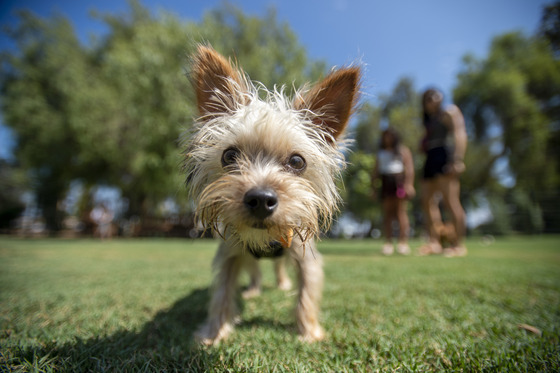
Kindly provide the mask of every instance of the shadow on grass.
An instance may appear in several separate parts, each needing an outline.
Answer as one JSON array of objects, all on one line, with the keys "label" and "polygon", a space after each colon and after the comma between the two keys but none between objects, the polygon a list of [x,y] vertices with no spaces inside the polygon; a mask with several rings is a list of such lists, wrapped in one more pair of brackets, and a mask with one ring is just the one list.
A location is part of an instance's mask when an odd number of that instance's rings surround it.
[{"label": "shadow on grass", "polygon": [[252,329],[256,327],[261,328],[272,330],[279,332],[287,332],[291,333],[295,335],[297,332],[297,326],[295,325],[295,321],[292,323],[286,323],[278,321],[274,319],[261,317],[262,316],[257,316],[250,319],[243,319],[239,325],[236,325],[236,329],[240,330],[247,329]]},{"label": "shadow on grass", "polygon": [[204,371],[213,366],[217,358],[216,350],[204,348],[194,342],[193,335],[196,329],[206,319],[209,289],[195,289],[187,296],[177,301],[168,309],[161,311],[138,332],[130,331],[120,331],[111,335],[97,337],[85,340],[81,339],[61,345],[54,342],[40,347],[33,347],[25,351],[21,351],[20,361],[36,361],[44,357],[42,365],[62,371]]}]

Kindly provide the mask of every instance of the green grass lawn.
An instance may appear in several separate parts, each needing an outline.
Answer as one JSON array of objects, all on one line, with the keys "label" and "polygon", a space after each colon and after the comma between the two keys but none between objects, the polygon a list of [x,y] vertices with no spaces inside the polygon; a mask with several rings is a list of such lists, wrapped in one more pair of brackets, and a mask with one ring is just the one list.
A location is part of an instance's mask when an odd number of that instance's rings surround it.
[{"label": "green grass lawn", "polygon": [[[381,241],[322,241],[318,248],[324,254],[326,279],[321,318],[328,337],[324,342],[308,345],[298,341],[293,314],[295,293],[275,290],[271,262],[263,259],[264,288],[262,297],[245,301],[242,311],[242,321],[230,339],[216,347],[202,348],[193,343],[192,334],[205,317],[211,273],[210,265],[217,243],[213,241],[167,240],[115,240],[105,243],[92,240],[24,240],[0,237],[0,371],[252,371],[305,372],[328,371],[420,371],[498,371],[503,372],[560,371],[560,236],[502,238],[485,245],[477,237],[468,240],[469,256],[464,258],[380,256]],[[539,334],[523,328],[522,324],[536,327]],[[245,274],[240,284],[248,283]]]}]

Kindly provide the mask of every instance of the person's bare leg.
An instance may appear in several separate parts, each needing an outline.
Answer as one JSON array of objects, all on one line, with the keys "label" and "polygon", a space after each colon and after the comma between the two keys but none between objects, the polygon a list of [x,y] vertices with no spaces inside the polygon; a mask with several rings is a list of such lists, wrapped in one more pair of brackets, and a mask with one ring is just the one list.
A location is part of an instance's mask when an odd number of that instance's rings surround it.
[{"label": "person's bare leg", "polygon": [[395,217],[395,198],[391,197],[385,197],[383,200],[383,218],[385,242],[382,249],[382,253],[385,255],[389,255],[393,254],[392,236],[393,234],[392,224]]},{"label": "person's bare leg", "polygon": [[458,178],[453,176],[446,176],[442,181],[442,188],[441,188],[445,205],[449,211],[453,222],[457,238],[456,242],[454,242],[452,247],[443,253],[447,256],[463,256],[467,254],[466,248],[463,241],[466,234],[466,222],[465,213],[460,201],[460,182]]},{"label": "person's bare leg", "polygon": [[407,211],[407,201],[404,199],[397,199],[396,204],[397,214],[397,218],[399,225],[399,238],[397,248],[397,250],[400,254],[407,255],[410,253],[410,249],[408,245],[408,239],[410,227],[409,222]]},{"label": "person's bare leg", "polygon": [[426,255],[440,253],[442,249],[436,229],[436,225],[441,224],[441,214],[439,210],[438,202],[435,197],[435,195],[438,190],[437,179],[431,179],[422,181],[422,195],[421,197],[424,214],[426,229],[429,235],[429,242],[419,248],[419,255]]}]

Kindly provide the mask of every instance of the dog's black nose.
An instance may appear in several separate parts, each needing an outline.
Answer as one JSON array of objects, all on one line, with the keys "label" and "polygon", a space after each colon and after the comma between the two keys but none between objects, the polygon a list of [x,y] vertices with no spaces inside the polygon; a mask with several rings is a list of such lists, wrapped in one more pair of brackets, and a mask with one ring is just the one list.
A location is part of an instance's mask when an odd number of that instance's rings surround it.
[{"label": "dog's black nose", "polygon": [[251,214],[253,216],[259,219],[264,219],[272,214],[278,205],[278,199],[277,195],[274,190],[266,188],[254,188],[245,193],[243,201],[246,207]]}]

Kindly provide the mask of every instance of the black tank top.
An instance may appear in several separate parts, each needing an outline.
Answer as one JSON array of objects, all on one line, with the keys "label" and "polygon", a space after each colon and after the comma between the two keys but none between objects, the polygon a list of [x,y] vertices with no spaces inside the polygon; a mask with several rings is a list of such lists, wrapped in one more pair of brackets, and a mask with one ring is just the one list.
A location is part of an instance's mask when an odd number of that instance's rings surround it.
[{"label": "black tank top", "polygon": [[425,127],[427,132],[425,140],[425,149],[428,150],[440,147],[445,147],[449,145],[448,140],[449,130],[446,124],[442,121],[443,117],[442,114],[440,114],[429,118],[425,123]]}]

